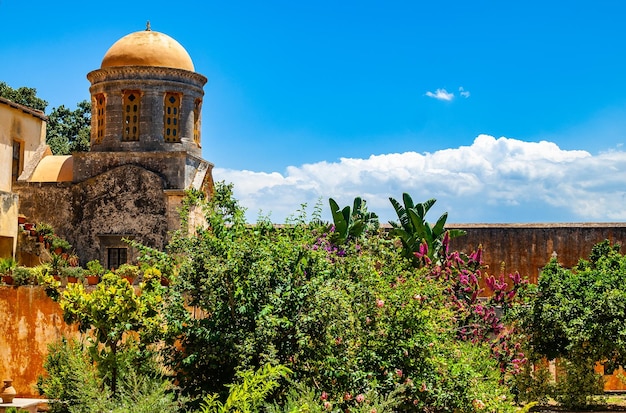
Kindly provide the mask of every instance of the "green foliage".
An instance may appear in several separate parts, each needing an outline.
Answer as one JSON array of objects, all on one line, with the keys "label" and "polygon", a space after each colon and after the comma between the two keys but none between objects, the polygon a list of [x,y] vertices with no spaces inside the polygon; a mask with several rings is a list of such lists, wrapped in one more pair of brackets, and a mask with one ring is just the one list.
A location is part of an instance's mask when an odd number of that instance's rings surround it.
[{"label": "green foliage", "polygon": [[[106,412],[125,413],[180,412],[182,407],[176,400],[176,393],[170,384],[149,368],[152,364],[143,357],[138,357],[138,353],[131,348],[120,354],[122,376],[119,381],[119,387],[115,395],[101,376],[88,350],[80,342],[63,340],[50,345],[48,355],[44,364],[47,374],[38,378],[37,386],[39,393],[48,397],[51,413],[79,413]],[[140,363],[144,367],[137,367]]]},{"label": "green foliage", "polygon": [[89,151],[90,145],[91,115],[91,103],[85,100],[78,103],[76,110],[71,110],[62,105],[52,110],[48,117],[46,140],[54,155],[68,155],[74,152],[78,152]]},{"label": "green foliage", "polygon": [[48,397],[51,413],[67,413],[72,405],[76,403],[80,393],[84,388],[92,386],[97,382],[97,372],[88,355],[83,349],[81,344],[75,341],[70,341],[63,339],[48,346],[48,355],[44,363],[44,368],[48,374],[38,377],[37,386],[39,393]]},{"label": "green foliage", "polygon": [[106,272],[106,270],[101,264],[99,260],[93,260],[86,263],[86,271],[88,275],[101,276]]},{"label": "green foliage", "polygon": [[379,228],[377,214],[367,211],[366,202],[359,197],[356,197],[353,202],[353,207],[351,211],[349,205],[341,209],[334,199],[330,198],[329,201],[334,226],[334,230],[329,239],[334,245],[340,245],[345,243],[352,239],[357,239],[363,235],[364,231],[369,230],[375,230]]},{"label": "green foliage", "polygon": [[401,240],[403,248],[403,255],[407,258],[412,260],[416,266],[421,266],[432,262],[436,263],[448,253],[443,248],[445,235],[451,239],[465,234],[464,230],[445,230],[445,224],[447,217],[447,213],[442,214],[434,225],[430,225],[425,219],[426,214],[437,200],[431,199],[423,203],[415,204],[409,194],[403,193],[403,205],[393,198],[389,198],[399,219],[399,223],[395,222],[390,222],[393,228],[391,234]]},{"label": "green foliage", "polygon": [[84,274],[84,269],[80,267],[73,267],[67,266],[69,267],[64,267],[61,272],[62,276],[67,278],[69,277],[73,277],[77,279],[77,280],[81,282],[85,279]]},{"label": "green foliage", "polygon": [[115,274],[121,277],[126,277],[131,280],[135,280],[139,275],[140,271],[140,269],[138,266],[126,263],[122,264],[119,268],[115,270]]},{"label": "green foliage", "polygon": [[206,395],[199,413],[226,413],[230,412],[247,413],[254,413],[258,412],[272,391],[279,387],[279,380],[286,377],[290,372],[286,367],[280,365],[276,366],[267,364],[255,371],[247,371],[239,374],[240,383],[232,384],[228,386],[229,390],[227,399],[224,403],[220,402],[218,394]]},{"label": "green foliage", "polygon": [[8,99],[15,103],[16,103],[44,112],[48,104],[48,102],[36,96],[37,92],[35,88],[21,87],[14,89],[4,82],[0,82],[0,97]]},{"label": "green foliage", "polygon": [[96,360],[102,375],[115,394],[118,382],[118,374],[120,362],[118,351],[124,348],[128,341],[123,341],[127,332],[153,333],[153,329],[160,324],[158,312],[161,301],[161,289],[156,281],[145,284],[140,292],[136,292],[134,288],[125,280],[111,273],[104,275],[102,281],[92,293],[86,293],[83,284],[69,284],[62,295],[60,304],[64,315],[64,319],[68,324],[77,323],[80,332],[93,334],[95,339],[91,347],[92,357]]},{"label": "green foliage", "polygon": [[36,285],[36,276],[32,268],[28,267],[20,266],[16,266],[13,270],[12,274],[14,285],[18,286],[29,285]]},{"label": "green foliage", "polygon": [[572,270],[564,269],[554,258],[545,266],[535,289],[530,289],[526,310],[521,316],[523,330],[533,351],[549,359],[559,358],[570,373],[557,387],[555,398],[567,406],[583,406],[590,396],[599,391],[598,378],[593,371],[594,362],[605,361],[618,365],[626,363],[626,285],[623,281],[626,271],[626,258],[619,253],[619,247],[611,246],[607,240],[593,247],[589,260],[580,260],[576,268]]},{"label": "green foliage", "polygon": [[21,409],[13,407],[8,407],[7,409],[6,407],[5,413],[28,413],[28,410]]},{"label": "green foliage", "polygon": [[40,222],[35,225],[35,229],[39,237],[43,237],[44,241],[48,244],[50,244],[50,242],[55,235],[54,234],[54,229],[52,225],[45,222]]},{"label": "green foliage", "polygon": [[[227,401],[226,385],[235,382],[238,373],[255,370],[266,364],[287,366],[293,373],[293,381],[314,391],[335,409],[359,409],[355,399],[367,396],[371,401],[398,400],[391,409],[398,411],[424,410],[469,412],[476,410],[474,403],[502,412],[510,411],[512,398],[500,381],[499,361],[492,358],[489,343],[472,342],[460,338],[456,301],[451,301],[450,278],[431,275],[427,269],[417,270],[397,252],[392,241],[378,234],[367,234],[357,243],[347,243],[340,249],[330,247],[325,227],[316,223],[307,223],[302,214],[290,226],[276,227],[263,220],[253,227],[245,223],[242,210],[232,195],[232,187],[218,182],[213,198],[205,208],[209,228],[198,228],[191,235],[180,231],[169,246],[169,257],[175,257],[179,279],[165,296],[168,344],[164,358],[177,374],[176,378],[185,393],[196,400],[206,394],[220,394],[214,400]],[[269,400],[285,404],[285,389],[281,387]]]},{"label": "green foliage", "polygon": [[72,245],[66,240],[56,235],[54,235],[50,237],[50,244],[51,250],[61,249],[64,252],[68,252],[72,249]]},{"label": "green foliage", "polygon": [[[338,413],[343,411],[338,407],[328,400],[328,395],[323,392],[321,396],[314,388],[305,386],[301,383],[290,383],[290,388],[283,401],[264,406],[267,413],[322,413],[330,411]],[[391,413],[396,411],[396,407],[401,404],[404,386],[399,386],[392,393],[383,396],[372,390],[366,393],[358,394],[349,401],[349,411],[353,413]]]},{"label": "green foliage", "polygon": [[17,262],[11,257],[8,257],[4,258],[0,258],[0,275],[5,275],[3,274],[11,275],[13,270],[17,266]]},{"label": "green foliage", "polygon": [[597,401],[592,397],[604,394],[603,377],[595,372],[594,369],[595,360],[578,356],[567,359],[558,359],[556,363],[557,367],[563,374],[556,383],[555,390],[555,400],[565,407],[573,409],[581,409],[586,407],[590,404],[594,404]]}]

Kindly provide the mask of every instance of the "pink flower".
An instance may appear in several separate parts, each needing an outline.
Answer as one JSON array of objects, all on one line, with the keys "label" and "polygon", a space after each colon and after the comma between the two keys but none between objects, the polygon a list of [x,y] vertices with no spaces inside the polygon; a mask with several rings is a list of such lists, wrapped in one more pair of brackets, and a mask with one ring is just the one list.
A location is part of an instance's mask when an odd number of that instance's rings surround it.
[{"label": "pink flower", "polygon": [[378,308],[382,308],[383,307],[385,303],[384,300],[380,299],[377,299],[376,301],[376,305]]},{"label": "pink flower", "polygon": [[323,392],[322,393],[320,397],[321,400],[326,400],[328,399],[328,395],[325,391]]},{"label": "pink flower", "polygon": [[344,396],[344,400],[348,401],[352,399],[352,395],[349,393],[345,393]]},{"label": "pink flower", "polygon": [[331,410],[332,408],[332,404],[330,402],[326,401],[323,404],[324,408],[327,410]]},{"label": "pink flower", "polygon": [[404,372],[400,369],[395,369],[395,372],[398,377],[402,377],[403,373]]},{"label": "pink flower", "polygon": [[480,410],[484,409],[485,407],[484,401],[483,403],[482,400],[478,399],[474,399],[472,403],[475,409]]},{"label": "pink flower", "polygon": [[361,403],[365,400],[365,396],[362,394],[358,394],[360,395],[357,395],[355,399],[358,403]]},{"label": "pink flower", "polygon": [[422,382],[422,384],[420,390],[422,392],[428,391],[427,390],[427,386],[425,382]]}]

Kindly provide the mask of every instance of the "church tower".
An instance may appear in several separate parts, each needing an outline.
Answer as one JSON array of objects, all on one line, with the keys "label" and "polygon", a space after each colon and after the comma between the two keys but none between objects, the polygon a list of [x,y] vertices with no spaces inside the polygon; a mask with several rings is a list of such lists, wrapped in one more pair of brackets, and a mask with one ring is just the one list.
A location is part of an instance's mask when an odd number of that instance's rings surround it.
[{"label": "church tower", "polygon": [[161,250],[166,246],[170,233],[180,227],[179,210],[187,190],[203,191],[209,197],[213,190],[212,164],[202,158],[201,120],[202,99],[207,78],[196,72],[189,54],[176,40],[164,34],[150,30],[149,23],[146,30],[129,34],[116,41],[105,54],[99,68],[87,74],[92,105],[91,150],[66,156],[54,156],[45,148],[38,152],[41,156],[16,185],[20,198],[20,211],[33,222],[48,222],[75,247],[83,265],[88,261],[98,258],[105,267],[113,268],[136,259],[135,253],[124,240],[131,239]]}]

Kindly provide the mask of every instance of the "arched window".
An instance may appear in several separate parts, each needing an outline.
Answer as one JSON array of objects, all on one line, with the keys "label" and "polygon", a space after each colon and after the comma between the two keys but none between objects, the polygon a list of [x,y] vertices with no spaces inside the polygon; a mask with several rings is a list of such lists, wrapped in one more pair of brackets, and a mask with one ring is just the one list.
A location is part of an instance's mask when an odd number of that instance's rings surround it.
[{"label": "arched window", "polygon": [[100,144],[104,136],[105,128],[105,112],[106,100],[105,95],[101,93],[96,95],[94,100],[95,112],[96,117],[95,121],[96,131],[95,143]]},{"label": "arched window", "polygon": [[167,92],[165,96],[164,107],[164,138],[165,142],[180,142],[180,130],[179,126],[180,118],[180,94]]},{"label": "arched window", "polygon": [[194,107],[194,111],[193,134],[194,142],[200,147],[200,131],[201,125],[200,121],[201,113],[202,99],[196,99]]},{"label": "arched window", "polygon": [[135,90],[132,91],[124,91],[123,98],[123,122],[122,141],[139,141],[140,97],[140,92]]}]

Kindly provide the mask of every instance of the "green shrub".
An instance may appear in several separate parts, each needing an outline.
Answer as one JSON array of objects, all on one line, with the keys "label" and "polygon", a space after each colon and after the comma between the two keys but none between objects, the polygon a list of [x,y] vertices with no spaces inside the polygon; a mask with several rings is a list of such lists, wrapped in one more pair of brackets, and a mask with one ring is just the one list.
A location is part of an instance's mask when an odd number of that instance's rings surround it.
[{"label": "green shrub", "polygon": [[[205,394],[219,394],[222,404],[228,395],[224,387],[235,382],[238,372],[255,370],[264,364],[285,365],[293,372],[292,381],[315,390],[337,409],[353,409],[356,396],[368,394],[374,400],[384,400],[394,394],[399,398],[398,411],[428,410],[446,412],[471,412],[476,405],[501,412],[511,411],[512,396],[500,382],[509,359],[494,359],[487,339],[493,325],[502,330],[496,316],[467,319],[467,315],[479,307],[475,296],[464,298],[459,275],[477,271],[479,258],[470,261],[474,267],[460,267],[456,259],[453,267],[415,269],[412,261],[404,258],[391,239],[371,233],[357,239],[348,236],[340,247],[331,242],[327,226],[296,219],[291,226],[275,227],[264,222],[248,227],[229,186],[216,185],[215,195],[206,209],[209,228],[197,228],[194,234],[179,233],[168,247],[170,256],[177,258],[180,281],[165,296],[168,340],[171,344],[164,355],[185,393],[197,400]],[[459,334],[466,319],[477,325],[477,335]],[[283,403],[287,389],[281,387],[268,401]],[[448,253],[445,234],[441,239],[441,253]],[[498,290],[499,297],[510,296]],[[510,304],[504,297],[499,303]]]}]

